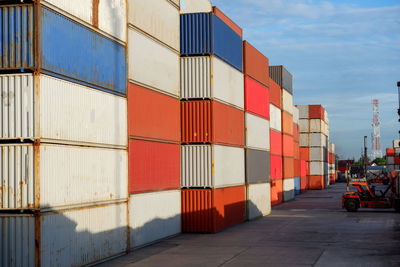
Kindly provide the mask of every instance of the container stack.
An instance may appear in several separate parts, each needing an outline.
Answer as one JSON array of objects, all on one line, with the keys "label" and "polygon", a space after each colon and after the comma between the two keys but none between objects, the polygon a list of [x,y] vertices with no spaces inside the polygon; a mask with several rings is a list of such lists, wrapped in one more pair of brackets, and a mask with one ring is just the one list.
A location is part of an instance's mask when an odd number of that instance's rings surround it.
[{"label": "container stack", "polygon": [[386,159],[387,171],[390,172],[400,170],[400,140],[393,140],[393,148],[387,148],[386,151]]},{"label": "container stack", "polygon": [[299,111],[297,107],[293,107],[293,134],[294,144],[293,142],[294,148],[293,147],[294,155],[294,174],[295,178],[294,179],[295,191],[295,195],[299,195],[301,192],[301,162],[300,157],[299,136]]},{"label": "container stack", "polygon": [[329,178],[329,184],[335,184],[336,180],[336,176],[335,157],[335,147],[334,143],[330,142],[329,143],[328,154]]},{"label": "container stack", "polygon": [[328,166],[328,150],[329,130],[327,117],[327,113],[321,105],[298,105],[299,111],[300,141],[300,147],[302,147],[302,157],[305,158],[309,157],[309,170],[308,185],[309,189],[323,189],[329,185]]},{"label": "container stack", "polygon": [[247,219],[250,220],[269,214],[271,210],[270,164],[270,139],[269,135],[270,129],[269,85],[269,78],[268,74],[269,68],[269,60],[248,42],[244,41],[243,48],[245,104],[245,125],[246,179],[246,201]]},{"label": "container stack", "polygon": [[37,1],[33,4],[21,4],[22,0],[13,5],[0,5],[1,29],[0,83],[2,94],[2,122],[0,131],[2,163],[0,167],[2,183],[0,190],[0,259],[2,266],[47,266],[58,265],[75,266],[86,265],[127,251],[128,220],[127,215],[127,181],[126,68],[126,6],[124,1],[102,1],[93,7],[91,1],[84,1],[79,4],[63,1]]},{"label": "container stack", "polygon": [[182,14],[180,22],[181,32],[181,171],[182,205],[182,232],[215,232],[245,220],[245,161],[244,138],[244,79],[242,71],[242,30],[220,11],[208,2],[203,4],[195,1],[185,1],[185,8],[191,12],[196,12],[191,4],[196,3],[201,12]]},{"label": "container stack", "polygon": [[128,124],[129,146],[129,187],[130,247],[136,248],[166,237],[180,233],[181,225],[180,160],[180,74],[179,60],[180,48],[180,10],[179,1],[161,0],[128,0],[128,76],[129,80],[128,89]]},{"label": "container stack", "polygon": [[293,109],[293,99],[292,76],[283,66],[270,66],[269,73],[270,78],[275,81],[275,83],[279,85],[281,93],[281,118],[282,140],[282,155],[283,195],[283,201],[288,201],[294,199],[295,195],[294,152]]},{"label": "container stack", "polygon": [[270,161],[271,191],[271,204],[274,205],[281,203],[283,200],[282,157],[282,136],[281,129],[282,131],[281,116],[282,116],[281,109],[281,87],[270,78],[269,80],[270,88],[270,154],[271,152]]}]

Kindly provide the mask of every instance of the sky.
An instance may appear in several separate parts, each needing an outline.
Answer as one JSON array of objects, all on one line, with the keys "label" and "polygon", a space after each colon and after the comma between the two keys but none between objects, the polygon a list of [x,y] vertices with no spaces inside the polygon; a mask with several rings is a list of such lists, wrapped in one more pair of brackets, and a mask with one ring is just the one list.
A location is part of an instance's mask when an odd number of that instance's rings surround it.
[{"label": "sky", "polygon": [[336,0],[332,1],[320,0],[212,0],[212,4],[218,7],[244,30],[244,39],[248,41],[270,59],[270,65],[283,65],[293,74],[294,104],[322,104],[328,112],[331,140],[336,144],[336,153],[342,158],[360,158],[364,135],[368,136],[368,149],[371,150],[372,118],[372,99],[377,98],[380,102],[380,111],[382,146],[382,152],[385,153],[385,148],[392,146],[392,140],[399,138],[400,125],[397,114],[398,102],[397,81],[400,81],[400,0]]}]

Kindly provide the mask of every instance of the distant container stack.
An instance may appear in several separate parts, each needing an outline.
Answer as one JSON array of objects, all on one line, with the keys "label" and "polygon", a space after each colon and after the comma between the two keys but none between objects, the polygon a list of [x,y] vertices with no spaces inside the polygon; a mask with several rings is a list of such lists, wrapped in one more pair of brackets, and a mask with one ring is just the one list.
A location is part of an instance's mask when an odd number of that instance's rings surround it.
[{"label": "distant container stack", "polygon": [[328,157],[329,176],[329,182],[331,185],[336,183],[336,176],[337,178],[336,171],[336,167],[335,162],[336,164],[335,155],[335,145],[331,142],[329,142]]},{"label": "distant container stack", "polygon": [[293,109],[293,99],[292,76],[285,68],[284,66],[269,66],[269,77],[280,87],[281,97],[281,119],[282,141],[282,165],[283,187],[283,201],[288,201],[294,199],[295,193],[294,152]]},{"label": "distant container stack", "polygon": [[207,1],[185,1],[185,6],[180,17],[181,41],[181,139],[182,232],[216,232],[245,220],[245,205],[246,201],[244,133],[244,80],[242,70],[242,30],[220,11]]},{"label": "distant container stack", "polygon": [[87,265],[103,259],[125,253],[127,249],[128,220],[127,215],[127,176],[126,72],[126,6],[124,1],[102,1],[94,7],[90,1],[84,1],[78,5],[67,1],[43,1],[33,4],[21,4],[0,5],[1,29],[0,83],[2,94],[1,154],[3,163],[0,167],[2,185],[0,193],[0,261],[3,266],[48,266],[60,264],[68,266]]},{"label": "distant container stack", "polygon": [[293,134],[294,144],[293,142],[294,148],[293,147],[294,155],[294,175],[295,195],[299,195],[301,192],[301,160],[300,156],[299,135],[299,111],[297,107],[293,107]]},{"label": "distant container stack", "polygon": [[387,171],[389,172],[396,171],[400,170],[400,140],[393,140],[393,147],[391,148],[387,148],[386,151],[386,163]]},{"label": "distant container stack", "polygon": [[245,106],[245,124],[246,182],[247,219],[250,220],[267,215],[271,212],[271,196],[270,173],[270,131],[269,78],[268,74],[269,68],[269,60],[248,42],[244,40],[243,47]]},{"label": "distant container stack", "polygon": [[129,208],[130,244],[131,248],[139,247],[169,236],[175,235],[181,232],[180,151],[180,64],[180,10],[179,1],[159,0],[128,0],[128,74],[129,82],[127,91],[128,103],[129,166]]},{"label": "distant container stack", "polygon": [[309,158],[308,188],[311,189],[323,189],[329,185],[328,149],[329,139],[329,123],[327,113],[321,105],[298,105],[299,111],[300,141],[300,147],[303,148],[301,152],[304,158]]},{"label": "distant container stack", "polygon": [[279,85],[274,81],[270,77],[269,81],[270,87],[270,154],[271,152],[270,161],[271,191],[271,204],[274,205],[281,203],[283,200],[283,188],[282,151],[282,124],[281,119],[282,115],[281,108],[281,100],[282,102],[281,93],[281,89]]}]

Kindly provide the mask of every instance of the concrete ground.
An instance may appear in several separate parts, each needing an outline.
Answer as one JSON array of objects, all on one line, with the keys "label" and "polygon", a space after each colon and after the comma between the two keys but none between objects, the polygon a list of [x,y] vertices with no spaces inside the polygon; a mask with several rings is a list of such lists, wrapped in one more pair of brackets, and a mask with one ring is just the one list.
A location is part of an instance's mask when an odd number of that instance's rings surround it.
[{"label": "concrete ground", "polygon": [[345,184],[337,184],[324,191],[310,191],[297,197],[295,201],[284,203],[275,207],[271,215],[252,222],[247,222],[216,234],[183,234],[137,251],[105,263],[101,266],[245,266],[249,267],[260,266],[393,266],[400,266],[400,214],[396,214],[391,210],[360,210],[356,213],[349,213],[341,209],[341,196],[345,189]]}]

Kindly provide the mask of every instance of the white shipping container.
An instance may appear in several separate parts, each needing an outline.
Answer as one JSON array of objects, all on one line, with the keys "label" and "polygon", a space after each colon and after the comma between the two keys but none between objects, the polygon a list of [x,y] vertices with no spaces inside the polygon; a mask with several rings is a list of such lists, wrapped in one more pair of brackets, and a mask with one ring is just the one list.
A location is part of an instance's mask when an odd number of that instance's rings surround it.
[{"label": "white shipping container", "polygon": [[131,247],[134,248],[139,247],[164,238],[181,233],[181,194],[179,190],[174,190],[172,191],[164,191],[149,193],[131,195],[129,202],[129,219]]},{"label": "white shipping container", "polygon": [[299,140],[299,146],[302,147],[309,147],[310,145],[310,134],[306,133],[300,133]]},{"label": "white shipping container", "polygon": [[324,166],[325,165],[324,162],[320,161],[311,161],[310,164],[310,175],[316,175],[320,176],[321,175],[325,175]]},{"label": "white shipping container", "polygon": [[283,201],[289,201],[294,199],[295,197],[295,178],[292,178],[288,179],[284,179],[283,182]]},{"label": "white shipping container", "polygon": [[245,182],[245,153],[243,148],[215,145],[186,145],[181,147],[181,186],[184,188],[194,188],[198,187],[209,188],[216,188],[243,185]]},{"label": "white shipping container", "polygon": [[297,107],[293,107],[293,120],[295,124],[299,125],[300,121],[299,123],[299,109]]},{"label": "white shipping container", "polygon": [[324,110],[324,121],[329,124],[328,114],[325,108]]},{"label": "white shipping container", "polygon": [[311,119],[309,120],[310,124],[310,132],[313,133],[324,133],[323,122],[321,119]]},{"label": "white shipping container", "polygon": [[128,75],[130,80],[134,83],[177,97],[180,95],[180,80],[179,53],[156,41],[135,29],[129,28],[128,31]]},{"label": "white shipping container", "polygon": [[86,206],[98,203],[120,201],[128,198],[126,187],[128,183],[127,164],[127,150],[87,147],[47,144],[42,144],[35,146],[31,144],[4,144],[0,146],[2,154],[2,163],[0,170],[3,175],[3,185],[0,191],[0,209],[22,209],[39,208],[43,210],[68,208],[76,206]]},{"label": "white shipping container", "polygon": [[270,125],[271,129],[281,132],[282,130],[282,123],[281,119],[282,115],[281,114],[281,110],[277,107],[272,104],[270,104]]},{"label": "white shipping container", "polygon": [[393,148],[400,148],[400,139],[395,139],[397,140],[393,140]]},{"label": "white shipping container", "polygon": [[269,131],[270,129],[268,120],[264,119],[246,112],[245,115],[245,132],[246,130],[245,143],[247,148],[250,148],[266,150],[270,150],[270,144]]},{"label": "white shipping container", "polygon": [[180,52],[180,14],[178,9],[167,0],[128,0],[128,23],[136,27],[179,52]]},{"label": "white shipping container", "polygon": [[310,147],[326,147],[327,139],[328,138],[321,133],[310,133]]},{"label": "white shipping container", "polygon": [[299,119],[309,119],[309,106],[307,105],[299,105],[297,106],[299,110]]},{"label": "white shipping container", "polygon": [[244,110],[244,78],[242,73],[218,58],[214,56],[208,56],[206,57],[187,57],[181,58],[181,97],[185,99],[196,98],[209,98],[216,99],[222,102],[240,109]]},{"label": "white shipping container", "polygon": [[331,153],[335,153],[335,144],[331,142],[329,144],[329,152]]},{"label": "white shipping container", "polygon": [[202,12],[204,13],[208,13],[212,12],[212,5],[210,1],[208,0],[181,0],[181,7],[180,11],[182,14],[187,13],[198,13]]},{"label": "white shipping container", "polygon": [[302,133],[309,133],[310,131],[310,126],[309,119],[299,119],[299,132]]},{"label": "white shipping container", "polygon": [[252,220],[257,218],[271,214],[271,196],[270,183],[263,183],[261,184],[251,184],[246,186],[247,192],[246,191],[247,197],[247,216],[248,220]]},{"label": "white shipping container", "polygon": [[326,159],[325,151],[327,151],[322,147],[310,147],[310,161],[325,161]]},{"label": "white shipping container", "polygon": [[[98,20],[98,29],[103,33],[121,41],[126,43],[126,23],[127,25],[126,15],[127,9],[125,0],[100,0],[98,6],[98,10],[94,9],[93,0],[42,0],[41,3],[54,9],[59,12],[67,14],[73,17],[73,19],[90,27],[95,30],[97,27],[94,27],[94,19],[97,15]],[[94,10],[97,14],[93,14]]]},{"label": "white shipping container", "polygon": [[291,115],[293,115],[293,95],[292,95],[285,90],[281,90],[282,94],[282,110],[285,111]]},{"label": "white shipping container", "polygon": [[41,222],[36,226],[34,215],[14,215],[0,214],[0,261],[3,266],[35,266],[35,262],[40,262],[42,266],[80,266],[94,263],[104,259],[125,253],[127,249],[128,233],[127,203],[83,209],[71,210],[61,213],[47,213],[36,215],[36,220]]},{"label": "white shipping container", "polygon": [[0,88],[2,92],[1,110],[3,122],[1,126],[0,139],[41,139],[45,141],[64,143],[79,143],[127,147],[127,103],[125,97],[118,96],[46,75],[35,76],[31,74],[9,74],[0,76]]}]

